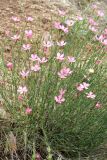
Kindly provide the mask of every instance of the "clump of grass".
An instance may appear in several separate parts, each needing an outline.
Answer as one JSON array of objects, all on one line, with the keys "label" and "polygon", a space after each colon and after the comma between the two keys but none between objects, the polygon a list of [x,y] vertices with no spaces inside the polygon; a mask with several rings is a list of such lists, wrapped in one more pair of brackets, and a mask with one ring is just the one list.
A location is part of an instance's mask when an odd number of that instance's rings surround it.
[{"label": "clump of grass", "polygon": [[[32,16],[24,19],[21,26],[21,20],[17,17],[12,17],[13,28],[9,31],[6,31],[6,34],[2,41],[1,48],[1,78],[0,93],[3,106],[9,115],[10,119],[10,127],[3,129],[8,141],[7,145],[9,149],[11,158],[15,157],[19,159],[21,153],[21,159],[27,160],[28,159],[45,159],[49,160],[56,159],[59,157],[78,157],[78,155],[85,156],[90,153],[104,143],[106,143],[107,134],[106,123],[107,119],[106,98],[107,95],[106,90],[106,79],[107,75],[106,70],[106,61],[105,63],[106,55],[107,35],[106,30],[99,32],[100,29],[97,20],[104,15],[102,11],[97,11],[94,6],[94,12],[97,13],[95,20],[91,18],[76,17],[75,20],[67,19],[66,15],[64,11],[58,11],[61,19],[53,24],[53,28],[48,36],[43,38],[43,43],[39,37],[36,41],[34,34],[30,26],[33,20]],[[5,54],[7,47],[10,55],[11,55],[9,60]],[[17,25],[20,25],[19,30],[17,29]]]}]

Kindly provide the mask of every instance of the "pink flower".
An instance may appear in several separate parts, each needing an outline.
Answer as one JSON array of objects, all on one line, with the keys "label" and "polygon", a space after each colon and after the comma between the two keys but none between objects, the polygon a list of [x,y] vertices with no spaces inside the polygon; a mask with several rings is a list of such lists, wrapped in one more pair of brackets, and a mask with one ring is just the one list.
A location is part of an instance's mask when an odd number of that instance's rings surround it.
[{"label": "pink flower", "polygon": [[49,60],[44,57],[43,56],[40,60],[39,58],[39,62],[42,64],[47,62]]},{"label": "pink flower", "polygon": [[28,17],[25,19],[29,22],[32,22],[33,20],[33,18],[32,17]]},{"label": "pink flower", "polygon": [[51,41],[46,41],[48,42],[44,41],[43,44],[44,47],[48,48],[54,45],[53,44]]},{"label": "pink flower", "polygon": [[102,42],[103,45],[107,45],[107,39],[104,39]]},{"label": "pink flower", "polygon": [[63,97],[66,91],[67,90],[65,90],[61,88],[59,91],[59,95],[57,96],[55,96],[55,101],[60,104],[64,102],[65,100],[65,98]]},{"label": "pink flower", "polygon": [[94,26],[95,26],[99,25],[91,18],[89,18],[89,23]]},{"label": "pink flower", "polygon": [[99,36],[98,35],[95,37],[98,41],[102,42],[104,39],[104,35],[103,34]]},{"label": "pink flower", "polygon": [[105,33],[107,36],[107,29],[105,29]]},{"label": "pink flower", "polygon": [[87,88],[91,85],[89,83],[83,82],[82,84],[84,88],[85,89],[89,89]]},{"label": "pink flower", "polygon": [[32,38],[33,33],[32,30],[25,30],[25,34],[27,38]]},{"label": "pink flower", "polygon": [[16,41],[20,39],[20,35],[14,35],[14,36],[10,38],[15,41]]},{"label": "pink flower", "polygon": [[38,61],[40,58],[36,55],[38,54],[31,54],[31,57],[29,59],[32,61]]},{"label": "pink flower", "polygon": [[68,33],[69,32],[67,27],[66,27],[63,29],[64,33]]},{"label": "pink flower", "polygon": [[36,153],[36,160],[41,160],[41,155],[38,153]]},{"label": "pink flower", "polygon": [[29,71],[23,71],[21,73],[20,71],[20,75],[23,77],[21,78],[25,78],[28,77],[29,73]]},{"label": "pink flower", "polygon": [[100,102],[97,102],[95,106],[95,108],[99,109],[99,108],[103,107],[102,106]]},{"label": "pink flower", "polygon": [[60,29],[60,24],[61,26],[60,22],[54,22],[54,26],[56,29]]},{"label": "pink flower", "polygon": [[81,16],[77,16],[77,19],[80,21],[84,20],[83,19],[83,17]]},{"label": "pink flower", "polygon": [[65,67],[61,69],[59,73],[58,71],[58,76],[63,79],[66,78],[67,78],[67,76],[71,75],[73,71],[70,70],[70,68],[67,68]]},{"label": "pink flower", "polygon": [[85,89],[89,89],[87,88],[91,85],[85,82],[84,82],[82,83],[77,86],[77,90],[79,91],[83,91]]},{"label": "pink flower", "polygon": [[77,90],[81,92],[82,90],[83,92],[84,88],[83,84],[81,84],[77,86]]},{"label": "pink flower", "polygon": [[23,94],[27,93],[28,91],[27,87],[25,85],[24,87],[20,86],[19,87],[17,91],[18,93]]},{"label": "pink flower", "polygon": [[41,69],[40,65],[39,64],[35,64],[37,65],[31,67],[31,70],[37,72]]},{"label": "pink flower", "polygon": [[104,12],[99,10],[97,13],[98,13],[98,16],[103,17],[104,17]]},{"label": "pink flower", "polygon": [[103,62],[100,60],[96,60],[95,64],[96,63],[97,64],[101,64]]},{"label": "pink flower", "polygon": [[93,9],[97,9],[97,5],[93,4],[92,7]]},{"label": "pink flower", "polygon": [[63,61],[64,59],[64,53],[62,54],[58,52],[57,55],[56,59],[60,61]]},{"label": "pink flower", "polygon": [[58,10],[60,16],[63,17],[65,16],[66,12],[63,10]]},{"label": "pink flower", "polygon": [[60,24],[59,29],[64,30],[65,26],[62,24]]},{"label": "pink flower", "polygon": [[59,29],[60,29],[66,33],[68,33],[68,28],[63,25],[60,25]]},{"label": "pink flower", "polygon": [[68,28],[63,25],[59,22],[55,22],[54,25],[55,28],[61,30],[66,33],[68,33]]},{"label": "pink flower", "polygon": [[11,19],[15,22],[19,22],[20,20],[21,19],[15,16],[12,16]]},{"label": "pink flower", "polygon": [[26,51],[31,49],[31,44],[23,44],[22,48],[24,48],[22,49]]},{"label": "pink flower", "polygon": [[6,64],[6,67],[10,70],[14,69],[13,68],[13,63],[10,62]]},{"label": "pink flower", "polygon": [[68,26],[73,26],[75,22],[76,21],[70,20],[69,19],[65,21],[65,24]]},{"label": "pink flower", "polygon": [[74,63],[76,61],[75,58],[75,57],[68,56],[68,60],[70,63]]},{"label": "pink flower", "polygon": [[62,95],[58,95],[60,96],[55,96],[55,101],[60,104],[64,102],[65,100],[64,96],[63,98]]},{"label": "pink flower", "polygon": [[25,111],[26,114],[28,115],[32,113],[32,109],[29,107],[27,107]]},{"label": "pink flower", "polygon": [[93,92],[89,91],[91,92],[87,93],[87,98],[94,99],[95,99],[96,96]]},{"label": "pink flower", "polygon": [[19,95],[18,98],[19,101],[23,101],[23,96],[21,95]]},{"label": "pink flower", "polygon": [[98,31],[97,28],[96,28],[93,26],[89,26],[89,29],[93,32],[97,32]]},{"label": "pink flower", "polygon": [[63,29],[64,33],[68,33],[69,32],[67,27],[66,27]]},{"label": "pink flower", "polygon": [[6,30],[5,33],[6,36],[9,36],[10,35],[10,31],[8,30]]},{"label": "pink flower", "polygon": [[66,42],[62,40],[63,41],[57,42],[58,47],[59,46],[61,46],[61,47],[66,45]]}]

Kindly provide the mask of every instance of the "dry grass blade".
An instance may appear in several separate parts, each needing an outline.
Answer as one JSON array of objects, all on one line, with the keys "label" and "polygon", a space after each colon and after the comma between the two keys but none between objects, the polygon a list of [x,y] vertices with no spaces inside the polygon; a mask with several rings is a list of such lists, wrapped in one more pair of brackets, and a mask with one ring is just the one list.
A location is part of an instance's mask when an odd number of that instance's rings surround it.
[{"label": "dry grass blade", "polygon": [[10,132],[7,139],[10,152],[12,153],[16,153],[17,147],[16,142],[16,138],[13,133],[14,132]]}]

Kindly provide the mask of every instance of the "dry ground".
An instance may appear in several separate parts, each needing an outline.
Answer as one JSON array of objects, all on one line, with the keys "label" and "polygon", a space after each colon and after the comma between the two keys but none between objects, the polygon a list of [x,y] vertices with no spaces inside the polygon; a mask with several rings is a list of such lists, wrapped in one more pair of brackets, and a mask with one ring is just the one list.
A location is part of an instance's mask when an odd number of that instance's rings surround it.
[{"label": "dry ground", "polygon": [[51,19],[51,18],[55,18],[57,15],[57,10],[63,8],[66,10],[70,9],[70,6],[62,3],[60,3],[56,0],[55,1],[53,0],[52,1],[48,0],[0,0],[0,29],[1,33],[5,31],[3,30],[6,29],[10,28],[10,22],[11,16],[15,15],[17,16],[21,16],[25,15],[26,16],[30,16],[34,17],[34,21],[33,24],[35,25],[35,29],[37,32],[38,33],[42,31],[40,30],[48,30],[50,25]]}]

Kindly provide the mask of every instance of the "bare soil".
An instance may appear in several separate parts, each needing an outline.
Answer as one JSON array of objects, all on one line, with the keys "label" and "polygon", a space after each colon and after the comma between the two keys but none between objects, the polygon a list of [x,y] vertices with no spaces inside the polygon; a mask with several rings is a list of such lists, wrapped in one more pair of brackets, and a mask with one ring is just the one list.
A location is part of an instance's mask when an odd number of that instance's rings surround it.
[{"label": "bare soil", "polygon": [[57,10],[62,8],[66,10],[69,10],[70,8],[70,6],[63,3],[58,2],[53,0],[54,1],[46,0],[0,0],[0,32],[1,34],[11,26],[11,22],[10,24],[11,18],[13,16],[19,16],[17,17],[24,16],[32,16],[34,19],[33,25],[35,26],[35,30],[39,33],[44,30],[48,30],[50,26],[51,19],[57,17]]}]

